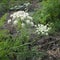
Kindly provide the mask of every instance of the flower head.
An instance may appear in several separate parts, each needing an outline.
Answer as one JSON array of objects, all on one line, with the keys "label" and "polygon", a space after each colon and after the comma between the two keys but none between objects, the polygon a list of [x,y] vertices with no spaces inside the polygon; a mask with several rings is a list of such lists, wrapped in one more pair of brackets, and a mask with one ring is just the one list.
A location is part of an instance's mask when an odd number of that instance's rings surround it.
[{"label": "flower head", "polygon": [[26,20],[26,23],[29,24],[30,24],[30,20]]},{"label": "flower head", "polygon": [[23,23],[20,25],[23,27],[25,27],[25,24]]},{"label": "flower head", "polygon": [[41,33],[43,35],[48,35],[48,31],[52,28],[48,27],[46,26],[48,25],[38,24],[36,27],[36,33],[39,33],[37,34]]},{"label": "flower head", "polygon": [[15,25],[19,22],[16,20],[12,23]]},{"label": "flower head", "polygon": [[10,19],[7,21],[8,25],[11,21],[11,19]]}]

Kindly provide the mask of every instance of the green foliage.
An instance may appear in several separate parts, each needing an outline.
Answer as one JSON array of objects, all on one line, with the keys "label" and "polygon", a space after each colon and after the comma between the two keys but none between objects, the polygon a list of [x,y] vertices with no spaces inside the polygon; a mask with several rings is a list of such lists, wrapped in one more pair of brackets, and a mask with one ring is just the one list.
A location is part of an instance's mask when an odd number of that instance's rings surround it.
[{"label": "green foliage", "polygon": [[8,2],[6,3],[0,3],[0,14],[1,16],[6,13],[9,9],[9,3]]},{"label": "green foliage", "polygon": [[17,29],[18,30],[22,29],[21,28],[21,22],[22,24],[21,20],[18,20]]},{"label": "green foliage", "polygon": [[35,24],[41,23],[40,22],[40,10],[36,11],[33,15],[33,17]]},{"label": "green foliage", "polygon": [[[21,59],[23,60],[24,58],[26,58],[26,56],[28,56],[27,53],[31,53],[26,51],[28,51],[28,46],[27,46],[28,40],[29,40],[28,33],[27,33],[25,28],[21,30],[21,35],[19,35],[19,36],[17,35],[17,36],[15,36],[15,38],[9,34],[8,34],[9,32],[7,30],[0,30],[0,58],[1,60],[4,60],[4,59],[9,60],[9,57],[12,59],[14,59],[14,57],[13,54],[16,55],[16,57],[19,55],[19,56],[21,56]],[[8,57],[8,55],[10,56]],[[25,55],[26,55],[26,56]],[[24,57],[23,56],[24,56]]]},{"label": "green foliage", "polygon": [[9,35],[8,34],[8,30],[4,29],[5,30],[0,30],[0,41],[4,41],[4,39],[6,39]]},{"label": "green foliage", "polygon": [[[0,58],[2,60],[13,60],[16,59],[16,60],[25,60],[28,59],[28,60],[30,59],[30,60],[33,59],[34,56],[34,60],[35,60],[36,57],[41,57],[44,56],[44,53],[43,52],[39,52],[35,49],[37,47],[33,48],[31,47],[33,49],[29,50],[29,44],[33,45],[33,43],[32,42],[29,42],[29,39],[30,39],[29,34],[26,28],[21,28],[20,33],[17,36],[13,36],[9,34],[9,31],[8,30],[0,30]],[[16,58],[14,58],[14,55]],[[17,58],[17,59],[16,59]]]},{"label": "green foliage", "polygon": [[53,23],[54,26],[51,26],[56,29],[57,32],[60,28],[59,23],[60,25],[59,21],[60,23],[60,16],[59,18],[60,14],[60,0],[48,0],[44,1],[46,0],[42,1],[41,5],[42,3],[42,5],[41,9],[37,11],[34,15],[34,19],[37,20],[34,22],[39,22],[45,24],[49,24]]},{"label": "green foliage", "polygon": [[7,17],[7,13],[3,15],[0,19],[0,27],[4,25],[5,22]]},{"label": "green foliage", "polygon": [[21,28],[20,32],[21,33],[16,36],[13,36],[9,34],[9,31],[5,29],[1,30],[0,31],[0,59],[3,60],[14,60],[15,59],[14,56],[16,57],[16,60],[24,60],[29,59],[27,60],[32,59],[33,59],[33,56],[35,60],[36,57],[41,57],[45,55],[43,52],[37,52],[39,51],[35,48],[37,47],[33,47],[32,49],[32,46],[30,51],[29,48],[29,44],[33,45],[33,42],[29,42],[30,36],[26,28]]},{"label": "green foliage", "polygon": [[[35,44],[33,44],[35,40],[33,40],[34,36],[33,38],[31,37],[30,36],[31,33],[28,31],[27,26],[26,28],[22,28],[21,26],[21,22],[20,19],[17,26],[16,25],[16,30],[19,32],[17,34],[13,36],[14,35],[9,34],[9,31],[6,29],[0,29],[0,60],[16,60],[14,59],[19,60],[30,60],[28,59],[32,60],[36,60],[35,59],[37,60],[39,57],[43,57],[45,54],[45,52],[42,52],[38,51],[39,46],[32,46]],[[52,27],[52,30],[49,32],[53,32],[58,31],[60,30],[60,16],[59,18],[60,14],[60,1],[58,0],[45,0],[47,1],[44,0],[42,3],[41,9],[40,9],[36,12],[35,13],[33,17],[34,17],[34,21],[36,24],[39,23],[47,24]],[[0,26],[1,28],[4,24],[6,20],[7,14],[7,13],[3,15],[0,19]],[[4,8],[8,9],[9,7],[6,6],[8,5],[1,7],[0,8],[1,8],[0,12],[5,11]],[[18,0],[10,0],[11,4],[12,3],[16,1]],[[1,2],[7,3],[7,0],[2,0]],[[19,0],[17,1],[21,1],[22,3],[28,0]],[[31,49],[28,48],[31,46]],[[38,39],[37,36],[36,39]],[[31,41],[29,40],[32,39]]]},{"label": "green foliage", "polygon": [[29,0],[3,0],[1,1],[0,2],[0,15],[2,15],[6,12],[9,11],[10,7],[11,7],[22,4],[23,3]]}]

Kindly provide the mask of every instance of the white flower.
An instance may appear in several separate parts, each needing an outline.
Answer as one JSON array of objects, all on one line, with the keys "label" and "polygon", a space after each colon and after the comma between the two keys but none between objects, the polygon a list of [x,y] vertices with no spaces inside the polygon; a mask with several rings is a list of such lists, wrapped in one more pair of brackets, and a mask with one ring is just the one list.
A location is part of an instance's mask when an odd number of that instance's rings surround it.
[{"label": "white flower", "polygon": [[15,25],[19,22],[16,20],[12,23]]},{"label": "white flower", "polygon": [[10,19],[7,21],[8,25],[11,21],[11,19]]},{"label": "white flower", "polygon": [[38,24],[38,28],[39,27],[42,25]]},{"label": "white flower", "polygon": [[43,31],[40,33],[45,34],[45,32]]},{"label": "white flower", "polygon": [[45,35],[48,35],[48,33],[45,33]]},{"label": "white flower", "polygon": [[40,32],[38,31],[40,30],[36,30],[36,33]]},{"label": "white flower", "polygon": [[23,11],[18,11],[16,12],[15,12],[9,16],[13,18],[11,19],[14,20],[17,18],[21,18],[22,20],[26,18],[28,16],[29,19],[32,19],[32,17],[30,17],[28,13]]},{"label": "white flower", "polygon": [[26,20],[26,23],[29,24],[30,24],[30,20]]},{"label": "white flower", "polygon": [[27,16],[27,19],[33,20],[33,18],[31,16]]},{"label": "white flower", "polygon": [[17,6],[14,7],[17,8]]},{"label": "white flower", "polygon": [[37,25],[35,25],[33,26],[37,27]]},{"label": "white flower", "polygon": [[40,24],[41,27],[46,27],[44,25]]},{"label": "white flower", "polygon": [[52,28],[48,27],[46,26],[48,25],[38,24],[36,28],[36,33],[40,33],[39,32],[43,35],[48,35],[48,31]]},{"label": "white flower", "polygon": [[34,26],[34,23],[32,22],[30,22],[31,26]]},{"label": "white flower", "polygon": [[21,21],[24,21],[25,18],[24,17],[20,17]]},{"label": "white flower", "polygon": [[20,25],[23,27],[25,27],[25,24],[23,23]]},{"label": "white flower", "polygon": [[[24,22],[26,22],[27,24],[31,24],[32,27],[34,24],[33,22],[30,21],[33,20],[31,16],[29,16],[29,13],[26,12],[24,11],[18,11],[13,13],[13,14],[10,15],[10,17],[12,17],[13,24],[16,25],[18,21],[19,20],[21,19],[22,22],[24,21]],[[21,18],[19,19],[19,18]]]},{"label": "white flower", "polygon": [[40,33],[41,32],[37,32],[38,36]]},{"label": "white flower", "polygon": [[18,17],[15,16],[13,16],[12,20],[14,20]]},{"label": "white flower", "polygon": [[27,16],[29,16],[29,14],[27,13],[24,14]]},{"label": "white flower", "polygon": [[13,14],[11,14],[10,17],[13,17]]},{"label": "white flower", "polygon": [[25,17],[23,18],[26,18],[26,15],[25,14],[21,16]]}]

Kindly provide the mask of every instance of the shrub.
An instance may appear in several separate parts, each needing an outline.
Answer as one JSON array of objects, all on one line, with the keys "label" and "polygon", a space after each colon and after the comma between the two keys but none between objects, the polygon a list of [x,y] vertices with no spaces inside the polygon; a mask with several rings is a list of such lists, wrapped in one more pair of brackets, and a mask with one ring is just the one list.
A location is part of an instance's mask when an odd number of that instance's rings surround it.
[{"label": "shrub", "polygon": [[[41,5],[42,3],[41,9],[37,11],[34,15],[34,19],[37,21],[34,21],[38,23],[49,24],[49,26],[52,22],[54,24],[50,25],[54,28],[55,28],[56,31],[59,31],[60,27],[59,25],[60,23],[59,24],[60,20],[60,16],[59,18],[60,14],[60,0],[47,0],[45,1],[46,0],[42,1]],[[54,26],[52,26],[52,25],[53,25]]]}]

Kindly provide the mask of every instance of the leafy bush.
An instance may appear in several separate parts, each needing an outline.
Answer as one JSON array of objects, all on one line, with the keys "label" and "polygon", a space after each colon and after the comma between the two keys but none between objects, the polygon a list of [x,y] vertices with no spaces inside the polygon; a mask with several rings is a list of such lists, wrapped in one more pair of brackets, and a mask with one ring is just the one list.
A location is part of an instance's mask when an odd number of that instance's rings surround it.
[{"label": "leafy bush", "polygon": [[[11,35],[7,33],[10,33],[6,31],[8,30],[0,30],[0,59],[3,60],[9,60],[13,59],[14,60],[16,58],[13,56],[16,56],[17,60],[20,56],[21,60],[26,59],[27,56],[29,56],[30,52],[31,53],[28,49],[28,45],[29,35],[26,30],[25,28],[21,30],[21,35],[17,36],[19,35],[15,36],[15,38]],[[27,51],[28,51],[28,52],[27,53]],[[28,54],[29,55],[27,55],[27,54]],[[19,57],[18,58],[18,56],[19,56]]]},{"label": "leafy bush", "polygon": [[[59,31],[60,27],[59,25],[60,23],[59,24],[60,20],[60,16],[59,18],[60,14],[60,0],[47,0],[45,1],[46,0],[42,1],[41,5],[42,3],[42,5],[41,9],[37,11],[34,15],[34,18],[35,22],[40,23],[46,24],[50,24],[53,23],[51,26],[54,28],[55,28],[56,31]],[[52,25],[53,25],[54,26],[52,26]]]},{"label": "leafy bush", "polygon": [[30,41],[29,43],[30,35],[26,28],[21,28],[20,33],[16,36],[14,36],[10,35],[8,30],[4,29],[5,30],[0,30],[0,59],[3,60],[16,60],[14,59],[19,60],[24,60],[29,59],[27,60],[31,59],[29,60],[34,59],[35,60],[36,57],[41,57],[45,55],[45,53],[37,51],[37,47],[31,47],[31,51],[29,48],[29,44],[33,45],[33,38],[31,43]]},{"label": "leafy bush", "polygon": [[[9,60],[9,59],[14,59],[14,57],[13,54],[16,55],[16,58],[19,53],[22,53],[22,54],[24,53],[27,52],[28,49],[28,46],[24,45],[25,43],[28,43],[28,35],[27,35],[26,30],[23,31],[23,30],[21,30],[22,35],[21,36],[20,35],[19,36],[18,35],[15,38],[9,34],[8,34],[7,30],[0,30],[0,58],[1,60],[4,60],[4,59]],[[17,54],[17,55],[16,54]],[[24,57],[25,57],[25,56]]]}]

